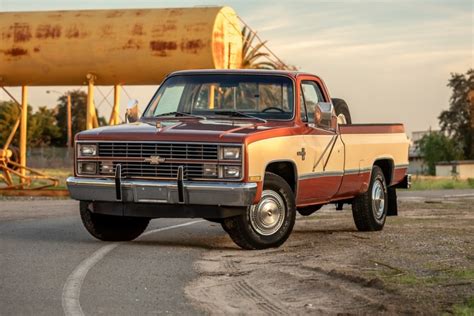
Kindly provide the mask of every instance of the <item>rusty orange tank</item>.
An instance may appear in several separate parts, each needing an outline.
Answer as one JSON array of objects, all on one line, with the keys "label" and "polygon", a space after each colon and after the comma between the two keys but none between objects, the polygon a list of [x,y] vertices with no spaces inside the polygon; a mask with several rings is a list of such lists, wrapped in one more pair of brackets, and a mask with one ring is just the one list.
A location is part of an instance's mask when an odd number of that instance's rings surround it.
[{"label": "rusty orange tank", "polygon": [[86,76],[90,74],[95,75],[95,85],[109,85],[120,84],[135,85],[158,84],[167,73],[181,69],[201,69],[205,68],[228,69],[239,68],[241,63],[242,40],[239,21],[234,10],[229,7],[197,7],[191,8],[60,11],[30,12],[0,12],[0,85],[7,86],[32,85],[81,85],[87,82]]}]

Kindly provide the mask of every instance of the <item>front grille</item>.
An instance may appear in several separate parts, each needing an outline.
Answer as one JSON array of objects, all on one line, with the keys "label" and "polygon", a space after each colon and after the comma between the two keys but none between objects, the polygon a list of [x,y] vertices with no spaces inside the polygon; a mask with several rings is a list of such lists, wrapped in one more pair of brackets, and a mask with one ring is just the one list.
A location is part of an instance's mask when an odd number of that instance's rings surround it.
[{"label": "front grille", "polygon": [[[98,142],[98,160],[99,174],[105,176],[110,177],[114,176],[117,164],[121,164],[121,176],[125,178],[144,178],[177,179],[178,168],[182,165],[184,173],[183,175],[185,180],[218,179],[219,175],[211,176],[208,175],[204,176],[203,171],[205,165],[215,165],[217,173],[222,174],[221,169],[224,162],[219,157],[219,144],[193,143],[173,143],[147,142],[143,143],[139,142]],[[241,165],[241,161],[225,161],[225,165]],[[105,165],[108,169],[103,169]]]},{"label": "front grille", "polygon": [[152,156],[159,156],[166,159],[182,159],[205,160],[218,160],[218,145],[212,144],[167,143],[154,143],[110,142],[98,143],[98,153],[100,157],[114,157],[137,158],[146,158]]},{"label": "front grille", "polygon": [[[141,177],[144,178],[164,178],[177,179],[178,166],[183,166],[184,175],[184,179],[203,179],[203,163],[164,163],[157,165],[152,165],[146,162],[134,162],[136,161],[119,162],[113,161],[113,171],[115,172],[117,163],[121,163],[121,176],[125,178]],[[100,173],[104,175],[103,168],[103,161],[100,164]]]}]

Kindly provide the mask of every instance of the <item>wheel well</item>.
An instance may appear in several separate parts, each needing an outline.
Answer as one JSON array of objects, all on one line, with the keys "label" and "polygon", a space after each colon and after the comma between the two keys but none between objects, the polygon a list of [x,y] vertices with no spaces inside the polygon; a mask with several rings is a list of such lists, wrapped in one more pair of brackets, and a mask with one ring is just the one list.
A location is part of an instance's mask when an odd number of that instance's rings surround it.
[{"label": "wheel well", "polygon": [[391,184],[392,180],[392,176],[394,164],[392,160],[390,159],[382,159],[374,162],[374,165],[379,166],[381,169],[384,175],[387,185],[388,186]]},{"label": "wheel well", "polygon": [[289,161],[279,161],[277,162],[273,162],[267,165],[266,169],[264,170],[267,172],[271,172],[283,178],[289,185],[294,193],[296,193],[296,169],[295,164]]}]

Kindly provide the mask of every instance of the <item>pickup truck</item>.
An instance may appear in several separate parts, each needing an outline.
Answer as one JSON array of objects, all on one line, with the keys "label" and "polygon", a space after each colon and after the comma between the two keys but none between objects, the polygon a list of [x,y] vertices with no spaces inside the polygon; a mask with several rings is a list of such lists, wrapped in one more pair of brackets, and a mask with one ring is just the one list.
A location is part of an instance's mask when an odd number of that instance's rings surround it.
[{"label": "pickup truck", "polygon": [[356,228],[361,231],[377,231],[383,229],[387,216],[397,214],[396,188],[409,186],[410,178],[407,172],[409,143],[402,124],[352,124],[348,105],[341,99],[332,99],[324,82],[317,76],[301,72],[252,70],[192,70],[175,72],[166,77],[140,117],[132,110],[127,124],[97,128],[80,132],[75,137],[74,177],[66,179],[71,197],[80,201],[80,214],[85,227],[92,236],[104,241],[123,241],[138,238],[152,218],[202,218],[219,223],[237,245],[245,249],[261,249],[281,246],[292,232],[297,212],[306,217],[331,202],[341,209],[345,203],[351,206]]}]

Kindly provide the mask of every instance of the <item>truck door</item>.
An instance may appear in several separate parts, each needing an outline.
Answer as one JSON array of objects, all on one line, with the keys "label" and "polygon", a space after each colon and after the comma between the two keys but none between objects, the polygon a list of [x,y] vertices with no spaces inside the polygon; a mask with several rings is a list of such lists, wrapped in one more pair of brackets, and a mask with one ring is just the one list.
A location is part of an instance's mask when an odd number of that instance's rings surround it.
[{"label": "truck door", "polygon": [[312,78],[307,80],[303,79],[300,85],[300,113],[302,120],[306,125],[304,135],[306,145],[308,146],[307,151],[306,158],[312,162],[310,170],[303,171],[299,176],[299,185],[297,201],[298,205],[328,202],[337,192],[342,180],[344,164],[344,146],[336,130],[334,130],[317,127],[314,123],[314,115],[315,107],[318,102],[330,102],[329,96],[324,93],[322,87],[322,83]]}]

